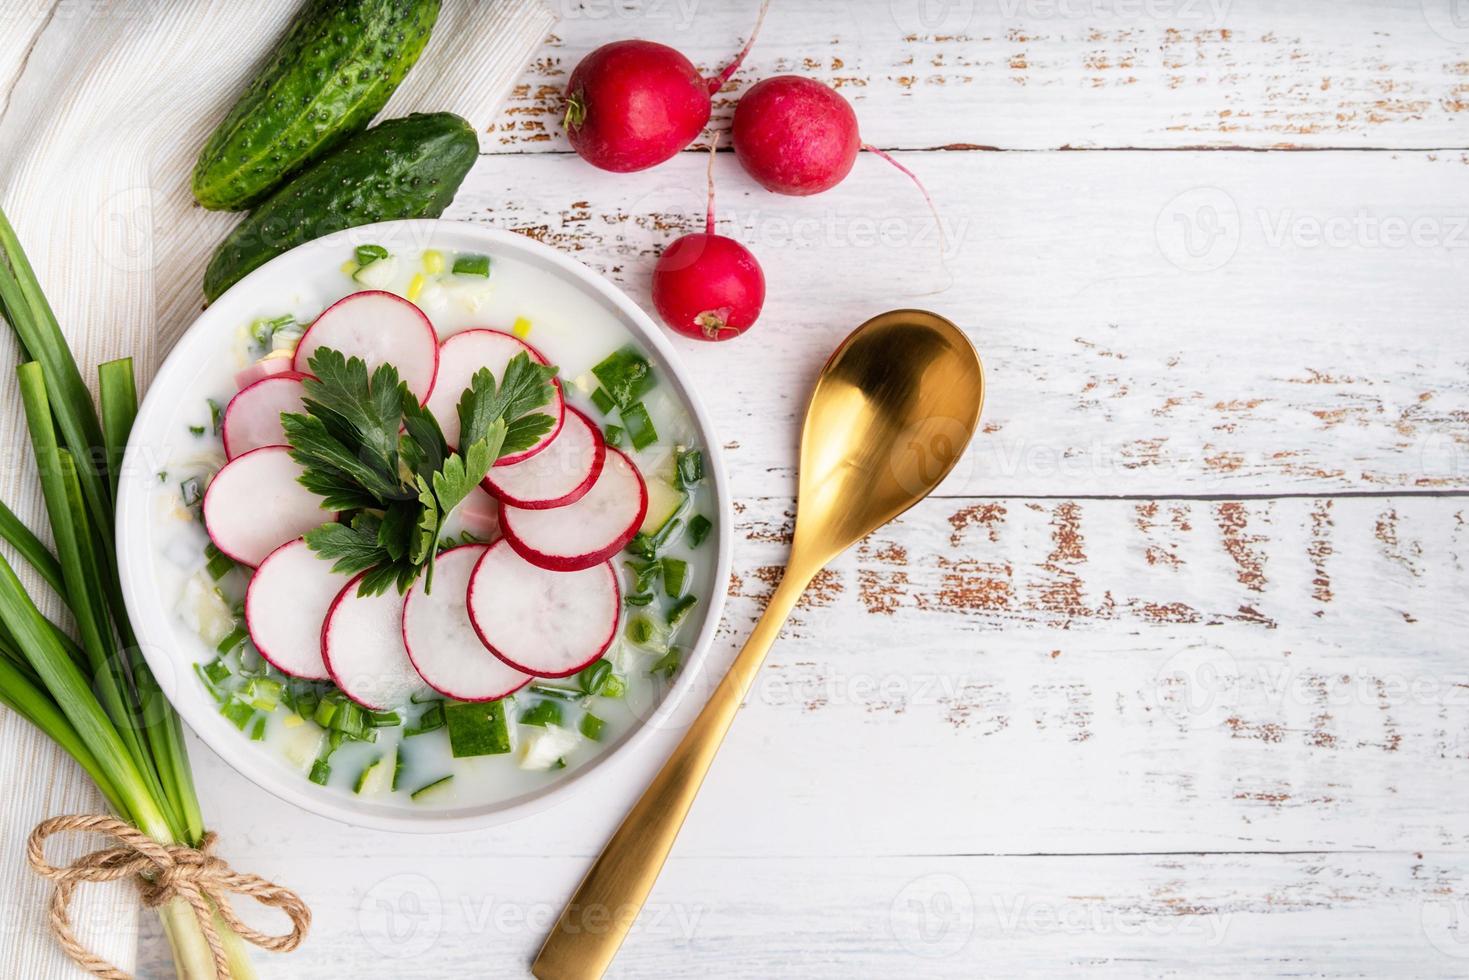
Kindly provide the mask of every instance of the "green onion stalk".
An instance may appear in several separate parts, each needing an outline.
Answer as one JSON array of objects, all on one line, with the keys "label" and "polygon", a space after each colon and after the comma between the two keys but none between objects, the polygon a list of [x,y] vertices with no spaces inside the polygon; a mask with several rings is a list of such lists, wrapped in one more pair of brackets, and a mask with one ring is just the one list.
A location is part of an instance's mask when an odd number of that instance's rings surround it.
[{"label": "green onion stalk", "polygon": [[[114,502],[123,451],[138,405],[131,358],[99,366],[99,414],[67,343],[9,221],[0,210],[0,313],[18,337],[22,358],[17,377],[55,551],[0,502],[0,536],[62,602],[76,627],[72,636],[43,615],[9,561],[0,554],[0,702],[35,725],[74,758],[116,814],[162,844],[199,845],[204,828],[179,719],[141,655],[124,607],[114,547]],[[180,979],[207,980],[216,976],[213,958],[198,919],[185,899],[176,898],[158,907]],[[243,943],[216,914],[213,920],[236,980],[255,976]]]}]

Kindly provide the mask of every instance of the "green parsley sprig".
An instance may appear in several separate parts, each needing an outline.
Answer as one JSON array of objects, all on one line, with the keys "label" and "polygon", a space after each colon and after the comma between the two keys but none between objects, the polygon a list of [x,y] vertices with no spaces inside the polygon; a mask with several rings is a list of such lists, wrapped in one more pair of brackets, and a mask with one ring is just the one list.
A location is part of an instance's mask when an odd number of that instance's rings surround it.
[{"label": "green parsley sprig", "polygon": [[343,521],[325,524],[304,536],[309,547],[344,575],[363,574],[358,594],[377,595],[393,585],[406,593],[421,572],[430,591],[439,530],[450,512],[481,482],[497,458],[532,447],[554,424],[554,418],[537,410],[551,401],[556,368],[534,362],[523,352],[511,360],[498,384],[488,368],[478,370],[456,406],[461,425],[460,452],[449,449],[437,419],[413,396],[392,365],[384,363],[369,373],[364,360],[322,347],[308,361],[312,376],[303,380],[305,413],[285,413],[282,419],[292,458],[305,469],[299,482],[323,498],[322,507],[345,512]]}]

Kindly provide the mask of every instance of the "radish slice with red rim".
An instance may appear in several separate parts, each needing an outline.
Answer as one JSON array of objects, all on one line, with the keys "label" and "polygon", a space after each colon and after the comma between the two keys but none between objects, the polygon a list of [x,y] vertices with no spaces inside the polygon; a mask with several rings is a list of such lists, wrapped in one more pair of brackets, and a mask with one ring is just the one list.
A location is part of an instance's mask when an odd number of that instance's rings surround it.
[{"label": "radish slice with red rim", "polygon": [[321,498],[297,482],[303,471],[284,446],[270,446],[244,453],[225,465],[212,479],[203,497],[202,512],[206,531],[218,550],[237,562],[254,568],[276,548],[337,517],[336,512],[321,508]]},{"label": "radish slice with red rim", "polygon": [[404,597],[393,587],[382,593],[370,596],[358,596],[359,575],[347,583],[336,596],[321,628],[322,657],[333,681],[352,700],[371,710],[386,710],[400,706],[423,687],[423,681],[414,668],[404,645],[402,627]]},{"label": "radish slice with red rim", "polygon": [[421,576],[405,597],[402,626],[404,644],[414,667],[425,682],[439,692],[460,701],[487,701],[504,697],[529,683],[533,676],[511,667],[488,650],[474,629],[467,611],[467,592],[471,575],[488,545],[466,545],[441,552],[435,562],[432,592],[424,592],[425,576]]},{"label": "radish slice with red rim", "polygon": [[600,474],[606,458],[605,440],[599,427],[583,413],[568,406],[564,424],[558,436],[535,456],[513,464],[493,467],[483,483],[489,492],[508,505],[526,509],[547,509],[565,506],[582,498],[590,489]]},{"label": "radish slice with red rim", "polygon": [[371,371],[385,363],[393,365],[412,393],[424,403],[434,386],[439,362],[438,336],[429,319],[416,305],[394,294],[377,289],[347,295],[320,314],[302,337],[294,356],[295,371],[310,374],[309,359],[321,347],[333,349],[348,357],[360,357]]},{"label": "radish slice with red rim", "polygon": [[332,561],[319,557],[299,538],[280,546],[262,562],[251,578],[246,593],[244,615],[252,642],[263,657],[284,674],[314,680],[330,679],[321,651],[322,626],[334,600],[348,580],[348,576],[331,571]]},{"label": "radish slice with red rim", "polygon": [[[543,364],[549,363],[536,349],[510,334],[485,328],[474,328],[457,333],[444,341],[439,351],[440,374],[433,393],[425,404],[438,422],[449,446],[457,447],[460,435],[460,424],[457,408],[465,390],[469,388],[475,372],[486,367],[498,383],[503,380],[506,366],[518,354],[527,353],[533,361]],[[494,465],[503,466],[529,459],[547,447],[557,436],[564,422],[565,406],[559,381],[553,380],[552,403],[537,410],[554,418],[553,426],[536,444],[523,451],[501,457]]]},{"label": "radish slice with red rim", "polygon": [[549,510],[524,509],[501,504],[500,525],[505,538],[519,555],[532,564],[554,571],[575,571],[592,567],[615,555],[633,538],[645,516],[648,502],[646,486],[635,465],[621,451],[608,447],[602,470],[589,490],[575,503]]},{"label": "radish slice with red rim", "polygon": [[304,413],[305,390],[301,380],[305,376],[293,371],[264,378],[237,392],[226,407],[221,424],[221,436],[227,458],[232,459],[257,448],[286,445],[287,441],[280,416],[285,412]]},{"label": "radish slice with red rim", "polygon": [[504,540],[488,547],[471,574],[467,600],[469,617],[479,638],[501,661],[516,670],[542,677],[565,677],[582,669],[602,656],[615,637],[621,598],[615,570],[609,561],[576,572],[554,572],[527,563]]},{"label": "radish slice with red rim", "polygon": [[281,356],[273,356],[267,357],[241,370],[233,376],[237,389],[242,389],[265,378],[288,373],[295,373],[292,354],[285,354]]}]

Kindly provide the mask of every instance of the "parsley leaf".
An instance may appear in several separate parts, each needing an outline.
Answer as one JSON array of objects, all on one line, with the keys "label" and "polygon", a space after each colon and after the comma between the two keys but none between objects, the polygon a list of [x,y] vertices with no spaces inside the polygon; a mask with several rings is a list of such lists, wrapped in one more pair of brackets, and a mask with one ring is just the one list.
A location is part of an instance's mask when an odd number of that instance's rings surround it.
[{"label": "parsley leaf", "polygon": [[281,416],[292,456],[303,468],[300,483],[323,498],[322,507],[344,512],[347,521],[323,525],[305,535],[308,546],[342,574],[361,575],[359,595],[378,594],[393,586],[405,593],[421,573],[431,590],[437,540],[446,517],[477,487],[498,457],[533,446],[555,423],[551,416],[534,411],[551,401],[556,368],[531,361],[524,352],[511,360],[498,384],[489,369],[478,370],[457,405],[462,427],[461,452],[451,452],[437,419],[415,398],[392,365],[380,365],[370,373],[364,360],[321,347],[308,362],[314,376],[305,379],[304,411]]}]

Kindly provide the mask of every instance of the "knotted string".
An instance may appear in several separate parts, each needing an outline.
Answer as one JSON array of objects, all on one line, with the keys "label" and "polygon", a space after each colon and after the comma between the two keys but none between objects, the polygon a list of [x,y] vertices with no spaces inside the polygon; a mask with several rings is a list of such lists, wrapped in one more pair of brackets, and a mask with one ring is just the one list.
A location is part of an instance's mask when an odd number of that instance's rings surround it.
[{"label": "knotted string", "polygon": [[[38,873],[56,883],[50,906],[50,927],[67,955],[82,969],[103,980],[132,980],[130,975],[89,951],[76,939],[68,913],[74,889],[81,884],[130,878],[137,882],[144,906],[153,908],[180,897],[191,906],[213,957],[218,980],[232,980],[227,955],[214,924],[214,912],[241,938],[268,951],[283,952],[293,950],[304,940],[311,921],[310,909],[295,893],[255,875],[236,872],[212,853],[216,837],[211,831],[205,834],[198,847],[160,844],[127,823],[107,815],[69,815],[44,820],[31,832],[27,847],[28,861]],[[48,864],[43,853],[46,839],[53,835],[72,831],[98,833],[115,839],[121,845],[94,851],[61,868]],[[231,894],[248,896],[263,905],[279,909],[291,920],[291,930],[285,935],[266,935],[248,926],[235,915],[228,900]]]}]

